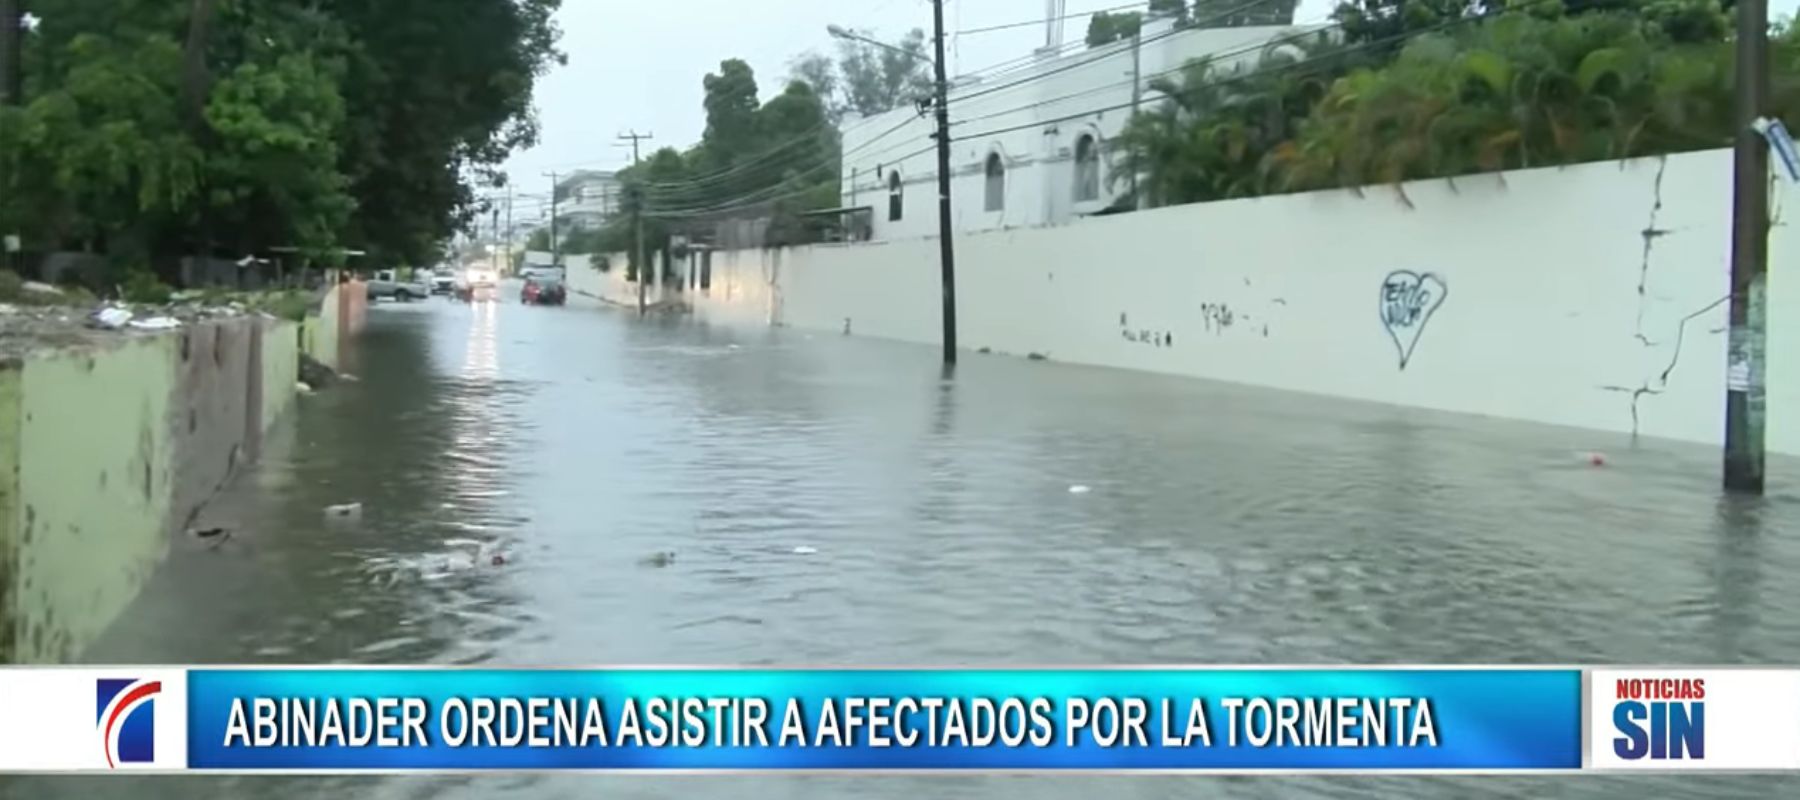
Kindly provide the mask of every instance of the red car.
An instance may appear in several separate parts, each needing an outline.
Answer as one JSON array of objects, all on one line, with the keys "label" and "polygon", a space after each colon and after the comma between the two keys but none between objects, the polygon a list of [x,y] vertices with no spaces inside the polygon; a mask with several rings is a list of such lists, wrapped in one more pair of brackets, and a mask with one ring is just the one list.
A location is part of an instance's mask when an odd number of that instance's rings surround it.
[{"label": "red car", "polygon": [[566,289],[559,280],[541,275],[528,278],[521,293],[521,303],[528,305],[563,305],[566,301]]}]

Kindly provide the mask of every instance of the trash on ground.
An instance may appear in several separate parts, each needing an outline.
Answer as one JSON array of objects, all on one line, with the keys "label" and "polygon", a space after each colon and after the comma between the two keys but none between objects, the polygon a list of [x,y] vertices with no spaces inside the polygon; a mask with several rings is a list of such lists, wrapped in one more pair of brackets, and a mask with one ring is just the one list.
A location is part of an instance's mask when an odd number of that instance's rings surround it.
[{"label": "trash on ground", "polygon": [[792,553],[796,555],[809,555],[816,554],[819,552],[815,547],[801,545],[803,546],[797,546],[792,549]]},{"label": "trash on ground", "polygon": [[128,322],[129,327],[146,330],[167,330],[180,327],[181,323],[172,317],[160,316],[146,319],[135,319]]},{"label": "trash on ground", "polygon": [[328,517],[339,518],[347,518],[360,517],[362,510],[362,504],[359,502],[333,505],[325,507],[325,512]]},{"label": "trash on ground", "polygon": [[90,316],[90,322],[93,326],[110,330],[115,330],[123,327],[134,317],[130,310],[120,307],[113,306],[99,309]]},{"label": "trash on ground", "polygon": [[305,353],[300,353],[299,379],[304,382],[316,388],[321,388],[327,386],[338,377],[335,370]]},{"label": "trash on ground", "polygon": [[1072,494],[1086,494],[1091,492],[1091,487],[1084,485],[1077,484],[1069,487],[1068,491]]}]

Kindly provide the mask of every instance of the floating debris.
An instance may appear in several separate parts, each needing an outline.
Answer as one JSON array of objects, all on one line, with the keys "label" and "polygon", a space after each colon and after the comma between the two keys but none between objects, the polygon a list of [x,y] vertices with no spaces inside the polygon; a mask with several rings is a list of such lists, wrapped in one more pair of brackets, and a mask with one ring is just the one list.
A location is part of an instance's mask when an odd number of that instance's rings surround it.
[{"label": "floating debris", "polygon": [[297,382],[295,390],[301,394],[311,394],[313,390],[312,386],[307,383],[302,381],[303,382]]},{"label": "floating debris", "polygon": [[127,323],[130,328],[148,330],[168,330],[180,327],[181,323],[172,317],[161,316],[145,319],[135,319]]},{"label": "floating debris", "polygon": [[640,564],[647,566],[660,568],[672,565],[676,559],[676,554],[671,551],[665,551],[652,554],[640,560]]},{"label": "floating debris", "polygon": [[797,546],[792,549],[792,553],[796,555],[811,555],[816,554],[819,552],[815,547],[804,546]]},{"label": "floating debris", "polygon": [[1068,491],[1071,494],[1079,495],[1086,494],[1091,492],[1091,487],[1085,485],[1078,484],[1069,486]]},{"label": "floating debris", "polygon": [[325,508],[326,516],[332,518],[355,518],[360,517],[363,509],[362,503],[357,502],[343,504],[331,505]]},{"label": "floating debris", "polygon": [[1602,453],[1590,453],[1588,459],[1590,465],[1596,467],[1602,467],[1607,465],[1607,459]]},{"label": "floating debris", "polygon": [[211,549],[215,549],[222,545],[232,537],[231,530],[221,527],[202,529],[191,529],[187,532],[191,538],[206,545]]},{"label": "floating debris", "polygon": [[1048,360],[1048,356],[1042,353],[1033,352],[1028,354],[1027,359],[1033,361],[1044,361]]}]

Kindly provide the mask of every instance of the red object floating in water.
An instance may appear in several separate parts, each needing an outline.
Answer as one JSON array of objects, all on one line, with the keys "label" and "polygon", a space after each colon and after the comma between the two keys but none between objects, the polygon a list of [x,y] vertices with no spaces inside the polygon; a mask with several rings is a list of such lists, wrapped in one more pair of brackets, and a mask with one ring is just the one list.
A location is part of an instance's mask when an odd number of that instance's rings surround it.
[{"label": "red object floating in water", "polygon": [[1598,453],[1590,454],[1590,464],[1596,467],[1605,466],[1607,462],[1605,456]]},{"label": "red object floating in water", "polygon": [[500,566],[506,563],[505,556],[497,554],[492,557],[491,562],[493,566]]}]

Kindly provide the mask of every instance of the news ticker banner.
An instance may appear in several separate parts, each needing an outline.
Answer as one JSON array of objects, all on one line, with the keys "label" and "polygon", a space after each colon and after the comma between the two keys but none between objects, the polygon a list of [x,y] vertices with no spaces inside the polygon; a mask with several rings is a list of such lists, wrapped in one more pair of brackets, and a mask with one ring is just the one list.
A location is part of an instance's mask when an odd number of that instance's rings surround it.
[{"label": "news ticker banner", "polygon": [[0,772],[384,773],[457,771],[770,772],[1347,772],[1491,773],[1662,770],[1800,771],[1800,670],[1753,669],[1391,668],[821,669],[102,668],[0,668]]}]

